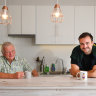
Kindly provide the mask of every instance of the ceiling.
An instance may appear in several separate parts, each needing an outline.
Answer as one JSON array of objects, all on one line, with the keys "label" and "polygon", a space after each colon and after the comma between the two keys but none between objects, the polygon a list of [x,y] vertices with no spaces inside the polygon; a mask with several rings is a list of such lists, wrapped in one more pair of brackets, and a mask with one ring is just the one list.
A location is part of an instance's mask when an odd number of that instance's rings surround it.
[{"label": "ceiling", "polygon": [[[7,5],[54,5],[55,4],[57,0],[5,0],[7,1]],[[85,5],[92,6],[96,5],[96,0],[58,0],[59,4],[62,5],[66,5],[64,6],[70,5],[77,6],[81,6]],[[0,5],[2,5],[3,4],[4,6],[4,0],[0,0]]]}]

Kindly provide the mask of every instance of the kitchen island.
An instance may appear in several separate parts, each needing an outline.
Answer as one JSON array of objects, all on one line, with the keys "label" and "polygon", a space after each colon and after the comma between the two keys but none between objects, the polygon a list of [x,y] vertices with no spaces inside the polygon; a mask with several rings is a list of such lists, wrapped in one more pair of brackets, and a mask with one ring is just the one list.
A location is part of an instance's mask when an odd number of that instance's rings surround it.
[{"label": "kitchen island", "polygon": [[0,79],[0,96],[85,96],[83,95],[90,96],[96,96],[96,78],[88,78],[88,80],[86,81],[78,80],[74,77],[73,77],[70,75],[48,75],[50,76],[45,76],[33,77],[30,79]]}]

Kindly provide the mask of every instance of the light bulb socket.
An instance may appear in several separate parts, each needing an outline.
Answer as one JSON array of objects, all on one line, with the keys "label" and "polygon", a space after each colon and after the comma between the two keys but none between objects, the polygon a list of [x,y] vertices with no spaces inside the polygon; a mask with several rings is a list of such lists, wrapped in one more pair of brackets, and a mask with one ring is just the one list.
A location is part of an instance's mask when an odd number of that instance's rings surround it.
[{"label": "light bulb socket", "polygon": [[59,4],[55,4],[54,8],[60,8],[60,5]]},{"label": "light bulb socket", "polygon": [[8,7],[7,6],[3,6],[2,9],[4,9],[8,10]]}]

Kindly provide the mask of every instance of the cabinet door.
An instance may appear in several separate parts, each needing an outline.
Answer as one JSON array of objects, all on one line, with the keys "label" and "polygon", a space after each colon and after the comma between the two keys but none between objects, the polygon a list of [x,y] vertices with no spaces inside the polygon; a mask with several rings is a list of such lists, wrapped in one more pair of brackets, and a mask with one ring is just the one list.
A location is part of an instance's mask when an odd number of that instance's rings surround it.
[{"label": "cabinet door", "polygon": [[96,43],[96,5],[95,8],[95,31],[94,40],[95,38],[94,42]]},{"label": "cabinet door", "polygon": [[50,17],[53,10],[53,7],[51,6],[37,6],[37,25],[36,40],[36,44],[55,44],[55,25],[52,21],[51,23]]},{"label": "cabinet door", "polygon": [[17,5],[13,5],[15,6],[8,6],[10,13],[12,17],[12,24],[9,24],[8,27],[8,34],[21,34],[21,6]]},{"label": "cabinet door", "polygon": [[62,23],[57,23],[56,26],[56,44],[74,44],[74,7],[72,6],[61,6],[61,8],[62,12],[64,16],[63,20],[64,19]]},{"label": "cabinet door", "polygon": [[[2,44],[4,42],[8,41],[8,40],[7,27],[7,25],[1,24],[0,25],[0,44]],[[0,13],[1,11],[3,6],[1,4],[0,7]]]},{"label": "cabinet door", "polygon": [[79,6],[75,7],[75,44],[78,44],[79,43],[78,40],[79,35],[84,32],[88,32],[92,34],[94,37],[94,6]]},{"label": "cabinet door", "polygon": [[27,5],[25,6],[26,5],[22,6],[22,34],[35,34],[35,6],[28,5],[27,7]]}]

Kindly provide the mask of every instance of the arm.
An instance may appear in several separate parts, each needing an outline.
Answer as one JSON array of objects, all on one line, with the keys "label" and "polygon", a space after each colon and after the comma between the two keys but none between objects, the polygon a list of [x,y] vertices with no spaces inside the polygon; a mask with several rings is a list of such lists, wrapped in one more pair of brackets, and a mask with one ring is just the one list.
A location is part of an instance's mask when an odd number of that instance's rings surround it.
[{"label": "arm", "polygon": [[80,67],[75,64],[71,64],[71,67],[70,72],[72,76],[73,74],[74,78],[78,72],[80,72],[79,68]]},{"label": "arm", "polygon": [[10,73],[6,73],[0,72],[0,78],[3,79],[17,79],[25,77],[24,76],[24,72],[17,72],[12,74]]},{"label": "arm", "polygon": [[[79,67],[75,64],[71,64],[71,68],[70,71],[71,75],[76,76],[77,73],[80,72]],[[96,65],[94,65],[92,69],[92,70],[86,72],[88,72],[88,76],[89,78],[92,77],[96,77]]]},{"label": "arm", "polygon": [[96,77],[96,65],[94,65],[92,69],[93,70],[88,71],[88,77]]}]

